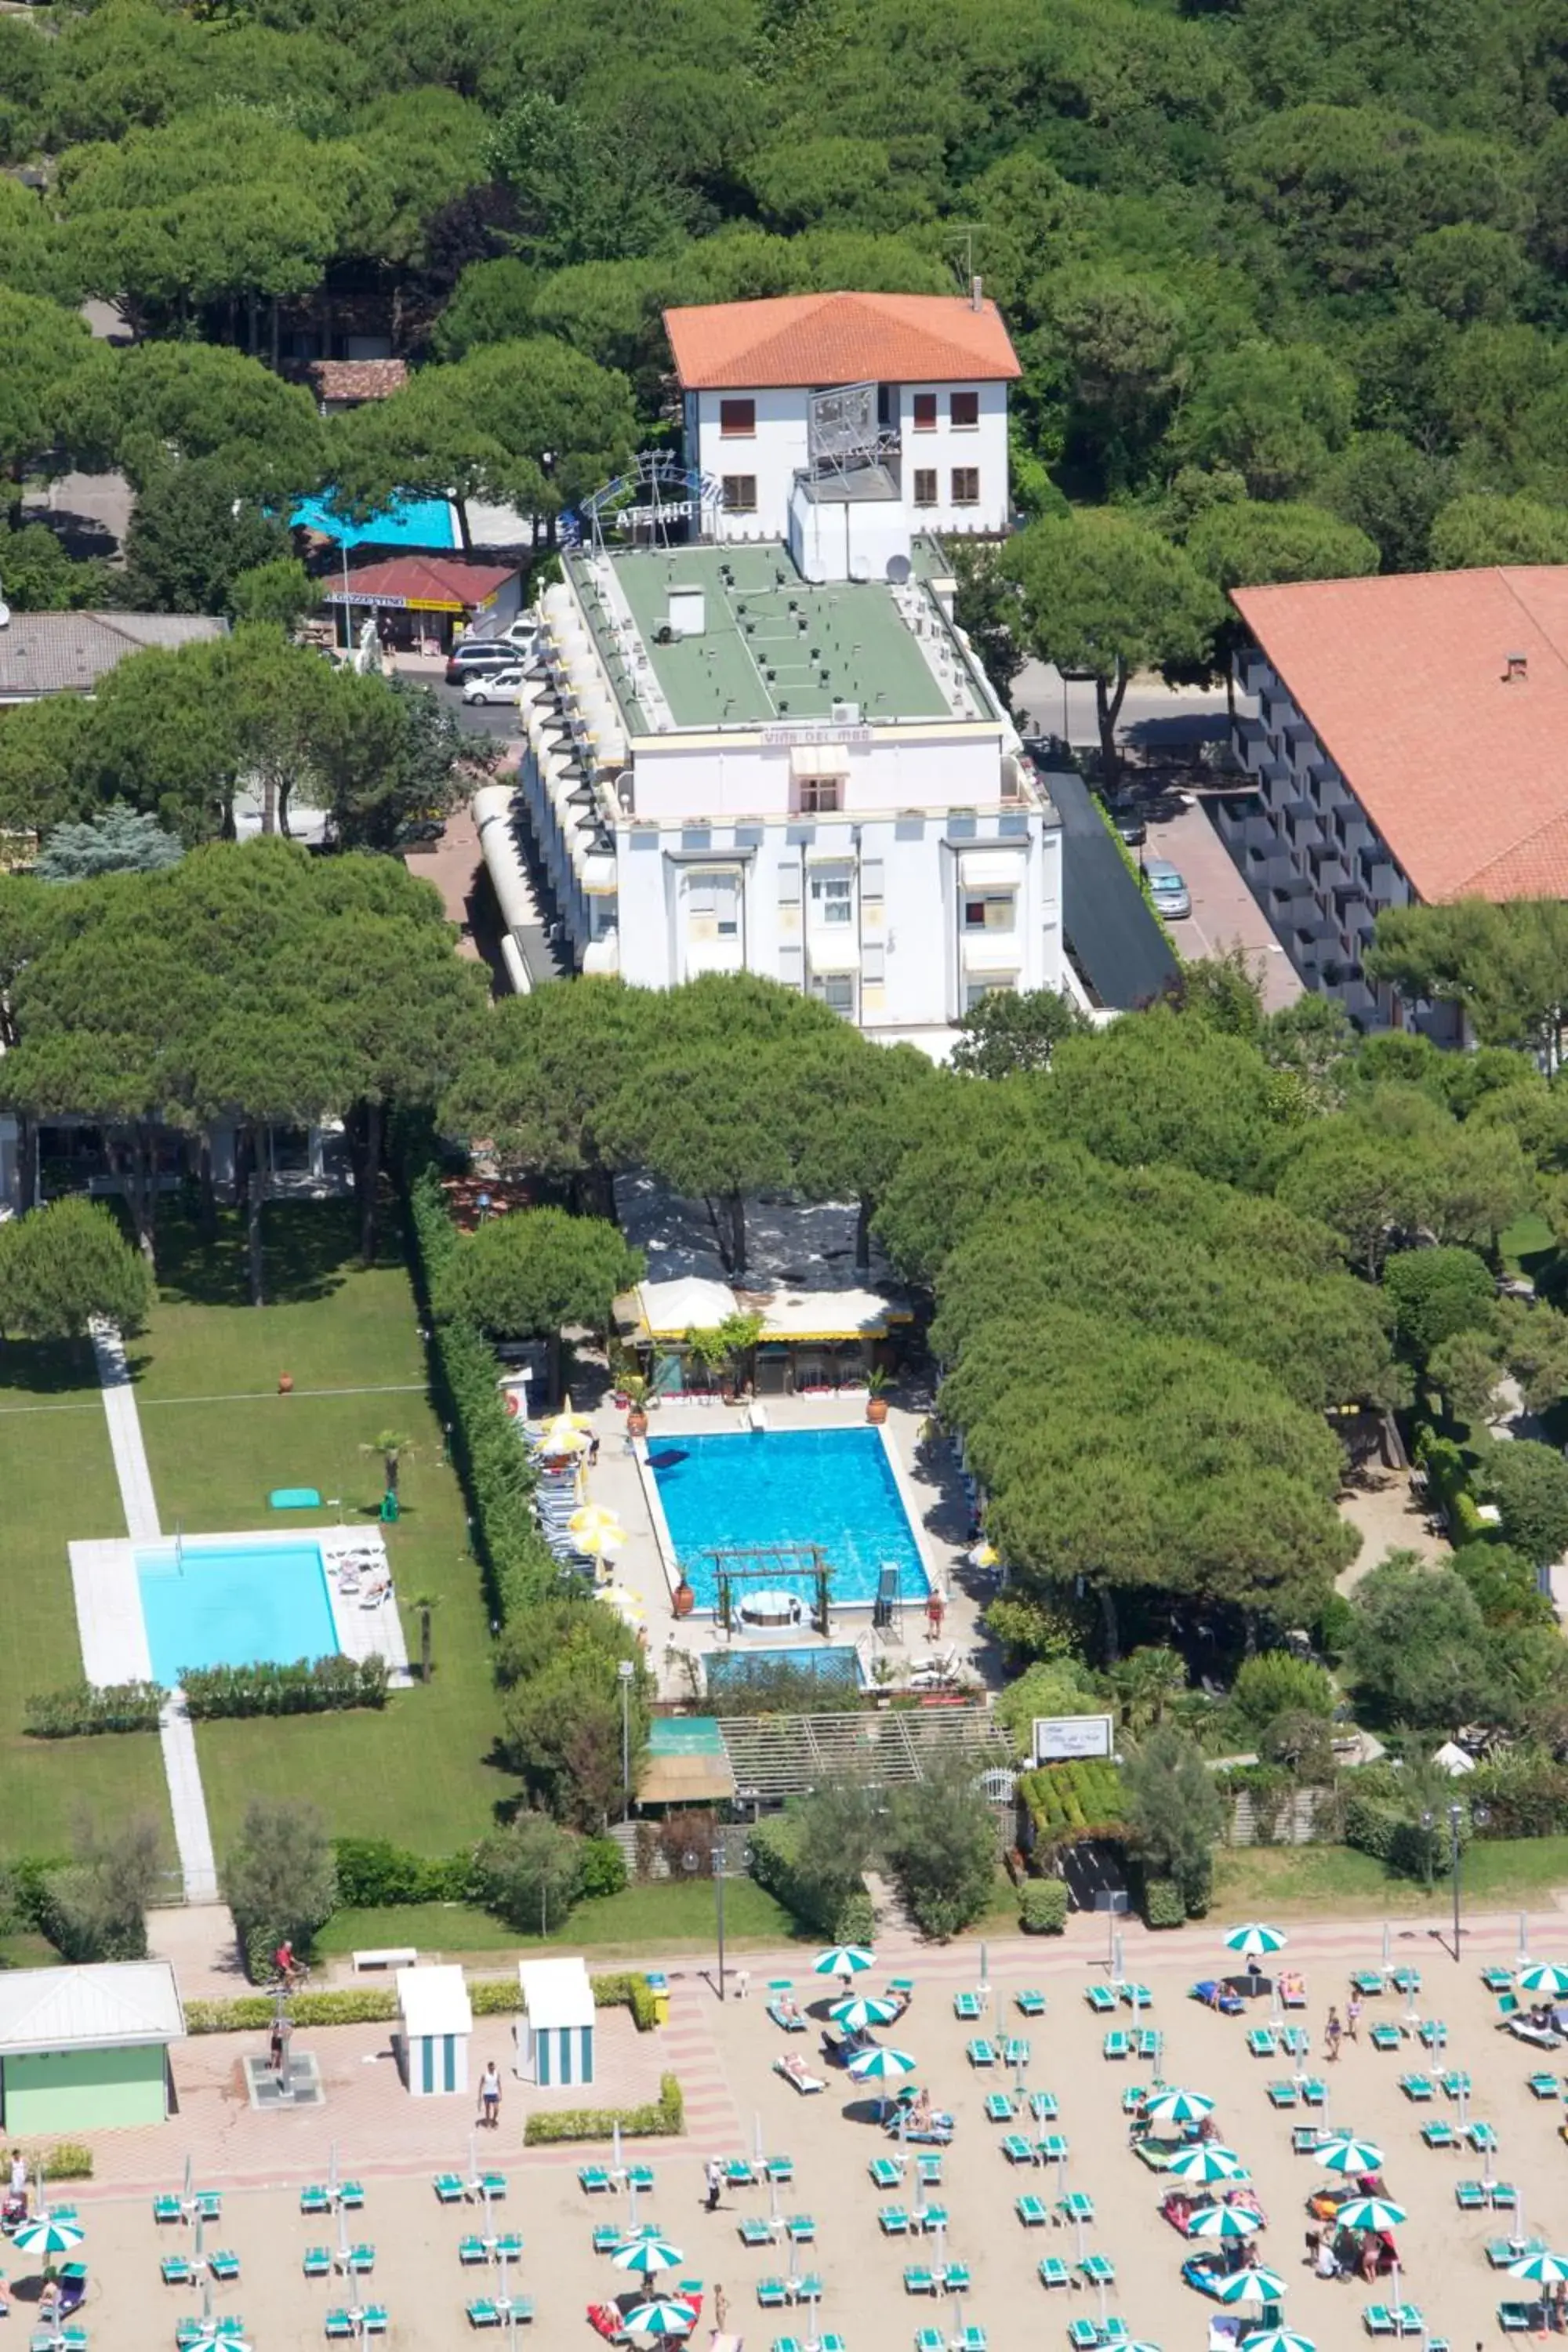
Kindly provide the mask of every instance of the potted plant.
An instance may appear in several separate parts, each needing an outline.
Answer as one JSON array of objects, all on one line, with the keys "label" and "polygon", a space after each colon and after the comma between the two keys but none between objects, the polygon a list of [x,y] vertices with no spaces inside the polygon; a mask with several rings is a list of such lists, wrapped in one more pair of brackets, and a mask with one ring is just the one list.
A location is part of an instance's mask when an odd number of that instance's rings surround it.
[{"label": "potted plant", "polygon": [[879,1366],[873,1366],[868,1373],[866,1384],[868,1391],[866,1416],[868,1423],[879,1425],[887,1421],[889,1411],[889,1401],[883,1392],[888,1386],[889,1376],[887,1370]]},{"label": "potted plant", "polygon": [[683,1571],[672,1595],[673,1612],[678,1619],[690,1615],[695,1606],[695,1595]]},{"label": "potted plant", "polygon": [[627,1374],[621,1380],[620,1388],[627,1405],[626,1429],[629,1434],[634,1437],[646,1435],[647,1425],[647,1403],[648,1386],[647,1380],[640,1375]]}]

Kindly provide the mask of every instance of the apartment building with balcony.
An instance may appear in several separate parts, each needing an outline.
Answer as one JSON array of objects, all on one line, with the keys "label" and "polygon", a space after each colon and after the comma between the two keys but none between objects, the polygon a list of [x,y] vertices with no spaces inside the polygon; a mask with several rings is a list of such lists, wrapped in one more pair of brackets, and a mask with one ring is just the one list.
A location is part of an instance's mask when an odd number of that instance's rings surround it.
[{"label": "apartment building with balcony", "polygon": [[[1406,1011],[1363,974],[1362,958],[1384,908],[1479,897],[1498,901],[1533,896],[1568,897],[1568,567],[1494,567],[1482,570],[1240,589],[1232,597],[1254,641],[1237,659],[1237,683],[1252,708],[1237,715],[1233,745],[1252,785],[1218,802],[1217,828],[1305,984],[1338,999],[1363,1028],[1402,1024]],[[1421,1024],[1446,1031],[1448,1016],[1437,1008]]]}]

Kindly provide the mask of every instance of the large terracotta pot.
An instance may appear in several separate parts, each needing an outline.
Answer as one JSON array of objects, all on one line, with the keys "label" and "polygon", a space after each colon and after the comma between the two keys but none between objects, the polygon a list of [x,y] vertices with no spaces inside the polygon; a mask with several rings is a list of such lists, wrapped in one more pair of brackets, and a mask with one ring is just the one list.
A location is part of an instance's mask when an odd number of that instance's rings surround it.
[{"label": "large terracotta pot", "polygon": [[676,1586],[672,1598],[673,1612],[677,1618],[684,1618],[691,1613],[695,1606],[695,1596],[691,1587],[683,1580]]},{"label": "large terracotta pot", "polygon": [[633,1406],[628,1410],[626,1425],[628,1433],[634,1437],[646,1436],[648,1425],[647,1411],[642,1406]]},{"label": "large terracotta pot", "polygon": [[889,1402],[886,1397],[880,1394],[873,1394],[867,1399],[866,1418],[868,1423],[879,1425],[885,1423],[889,1413]]}]

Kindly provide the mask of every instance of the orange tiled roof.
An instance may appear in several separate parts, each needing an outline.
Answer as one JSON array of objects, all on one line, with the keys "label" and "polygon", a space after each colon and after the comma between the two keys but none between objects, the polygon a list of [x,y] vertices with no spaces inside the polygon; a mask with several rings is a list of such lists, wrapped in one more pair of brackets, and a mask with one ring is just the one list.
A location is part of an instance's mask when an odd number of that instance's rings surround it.
[{"label": "orange tiled roof", "polygon": [[664,316],[680,383],[686,389],[823,386],[860,382],[938,383],[1013,379],[1022,373],[995,304],[984,299],[977,309],[967,298],[836,292],[667,310]]},{"label": "orange tiled roof", "polygon": [[408,372],[406,362],[399,358],[365,361],[316,361],[309,363],[307,373],[319,399],[359,403],[386,398],[405,385]]},{"label": "orange tiled roof", "polygon": [[[1241,589],[1232,599],[1301,711],[1422,898],[1568,897],[1568,567],[1521,566]],[[1508,681],[1509,656],[1525,656],[1526,676]]]}]

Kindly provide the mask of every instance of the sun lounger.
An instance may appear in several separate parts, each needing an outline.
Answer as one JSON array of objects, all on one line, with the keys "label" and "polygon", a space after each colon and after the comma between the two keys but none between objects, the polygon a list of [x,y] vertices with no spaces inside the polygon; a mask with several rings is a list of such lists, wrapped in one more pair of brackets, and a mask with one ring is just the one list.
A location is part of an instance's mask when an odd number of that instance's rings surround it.
[{"label": "sun lounger", "polygon": [[331,2269],[331,2252],[327,2247],[310,2247],[306,2249],[302,2260],[303,2275],[308,2279],[321,2279],[330,2275]]},{"label": "sun lounger", "polygon": [[1217,2010],[1219,2013],[1229,2016],[1244,2014],[1245,2003],[1237,1993],[1216,1979],[1197,1980],[1189,1988],[1188,1998]]},{"label": "sun lounger", "polygon": [[1290,2024],[1278,2029],[1278,2037],[1282,2053],[1293,2056],[1305,2056],[1310,2046],[1307,2030],[1297,2024]]},{"label": "sun lounger", "polygon": [[1097,2252],[1090,2252],[1082,2259],[1078,2267],[1086,2283],[1091,2285],[1104,2284],[1108,2286],[1114,2284],[1116,2275],[1114,2264],[1108,2257]]},{"label": "sun lounger", "polygon": [[1322,2127],[1317,2124],[1310,2123],[1292,2126],[1290,2137],[1292,2151],[1299,2155],[1315,2155],[1323,2137]]},{"label": "sun lounger", "polygon": [[625,2236],[624,2226],[613,2223],[595,2224],[592,2233],[593,2251],[596,2253],[612,2253]]},{"label": "sun lounger", "polygon": [[914,2207],[910,2212],[910,2231],[932,2232],[947,2225],[948,2214],[944,2205],[927,2203]]},{"label": "sun lounger", "polygon": [[167,2284],[184,2287],[193,2284],[194,2274],[190,2261],[183,2255],[164,2257],[160,2265],[163,2282]]},{"label": "sun lounger", "polygon": [[[463,2195],[463,2183],[460,2176],[455,2173],[446,2173],[434,2177],[433,2187],[439,2202],[444,2205],[455,2204],[461,2201]],[[607,2187],[607,2174],[605,2180]]]},{"label": "sun lounger", "polygon": [[1049,2225],[1050,2209],[1044,2200],[1035,2194],[1024,2194],[1016,2200],[1016,2210],[1020,2222],[1026,2228]]},{"label": "sun lounger", "polygon": [[1118,2028],[1107,2032],[1103,2038],[1102,2053],[1107,2061],[1125,2061],[1130,2054],[1131,2045],[1128,2035]]},{"label": "sun lounger", "polygon": [[986,2352],[987,2336],[984,2326],[974,2324],[965,2324],[950,2340],[950,2352]]},{"label": "sun lounger", "polygon": [[500,2315],[494,2300],[487,2297],[469,2301],[465,2307],[470,2326],[476,2328],[500,2326]]},{"label": "sun lounger", "polygon": [[997,2124],[1013,2120],[1016,2113],[1013,2101],[1005,2092],[993,2091],[987,2095],[984,2103],[984,2112],[988,2120]]},{"label": "sun lounger", "polygon": [[1479,2181],[1468,2180],[1456,2183],[1455,2189],[1456,2202],[1462,2211],[1474,2211],[1486,2209],[1489,2202],[1487,2189]]},{"label": "sun lounger", "polygon": [[1386,2053],[1399,2051],[1402,2044],[1402,2036],[1397,2027],[1387,2023],[1382,2023],[1372,2027],[1368,2037],[1373,2048],[1380,2053]]},{"label": "sun lounger", "polygon": [[1040,2089],[1029,2094],[1028,2104],[1030,2111],[1037,2121],[1048,2123],[1058,2120],[1059,2109],[1056,2096],[1049,2090]]},{"label": "sun lounger", "polygon": [[1100,2339],[1097,2323],[1091,2318],[1079,2318],[1069,2322],[1068,2331],[1069,2343],[1074,2348],[1074,2352],[1097,2352]]},{"label": "sun lounger", "polygon": [[654,2187],[655,2176],[653,2168],[646,2164],[639,2163],[627,2166],[626,2176],[628,2183],[638,2190],[651,2192]]},{"label": "sun lounger", "polygon": [[770,2310],[785,2308],[788,2301],[788,2291],[785,2280],[774,2277],[758,2280],[756,2289],[757,2299],[760,2309]]},{"label": "sun lounger", "polygon": [[1002,2051],[1003,2063],[1014,2068],[1028,2065],[1032,2053],[1030,2039],[1020,2036],[1008,2036],[1004,2042]]},{"label": "sun lounger", "polygon": [[939,2153],[919,2154],[916,2158],[917,2179],[922,2188],[940,2187],[942,2180],[942,2156]]},{"label": "sun lounger", "polygon": [[331,2200],[323,2187],[313,2184],[301,2189],[300,2197],[300,2210],[302,2216],[319,2216],[331,2211]]},{"label": "sun lounger", "polygon": [[1095,2015],[1113,2014],[1118,2005],[1116,1991],[1108,1984],[1099,1983],[1085,1987],[1085,2000]]},{"label": "sun lounger", "polygon": [[1160,2036],[1157,2031],[1152,2028],[1137,2030],[1131,2036],[1131,2047],[1137,2057],[1143,2060],[1158,2060],[1160,2053]]},{"label": "sun lounger", "polygon": [[1434,2084],[1426,2074],[1407,2072],[1399,2077],[1399,2087],[1413,2104],[1428,2104],[1434,2096]]},{"label": "sun lounger", "polygon": [[753,2185],[757,2176],[757,2169],[749,2158],[735,2157],[727,2160],[723,2167],[723,2176],[726,2182],[732,2187],[748,2187]]},{"label": "sun lounger", "polygon": [[1267,2095],[1271,2105],[1277,2109],[1293,2109],[1297,2104],[1299,2095],[1297,2086],[1292,2080],[1272,2081],[1267,2087]]},{"label": "sun lounger", "polygon": [[802,2347],[798,2340],[792,2336],[785,2336],[773,2340],[772,2352],[802,2352]]},{"label": "sun lounger", "polygon": [[1498,2305],[1498,2321],[1504,2333],[1531,2333],[1538,2314],[1544,2318],[1543,2305],[1505,2301]]},{"label": "sun lounger", "polygon": [[1557,2076],[1549,2074],[1536,2073],[1528,2078],[1527,2086],[1533,2097],[1540,2101],[1556,2101],[1560,2095],[1560,2087]]},{"label": "sun lounger", "polygon": [[983,2013],[979,1996],[972,1991],[962,1991],[953,1996],[953,2012],[957,2021],[968,2022],[977,2021]]},{"label": "sun lounger", "polygon": [[1384,1979],[1381,1969],[1365,1969],[1352,1972],[1350,1981],[1352,1990],[1364,1999],[1380,1996],[1384,1989]]},{"label": "sun lounger", "polygon": [[947,2293],[956,2294],[968,2294],[972,2284],[972,2273],[968,2264],[962,2262],[950,2262],[937,2273],[940,2287]]},{"label": "sun lounger", "polygon": [[[343,2210],[352,2211],[362,2210],[364,2203],[364,2189],[359,2181],[344,2180],[338,2189],[338,2200]],[[494,2197],[504,2197],[506,2187],[505,2177],[500,2174],[488,2174],[484,2177],[486,2189]]]},{"label": "sun lounger", "polygon": [[1419,1992],[1422,1981],[1419,1969],[1407,1965],[1395,1966],[1389,1973],[1388,1981],[1394,1990],[1406,1995]]},{"label": "sun lounger", "polygon": [[[363,2330],[366,2335],[384,2335],[388,2328],[388,2312],[385,2306],[371,2305],[363,2307],[360,2315]],[[531,2317],[531,2305],[525,2310],[521,2297],[515,2304],[519,2317]]]},{"label": "sun lounger", "polygon": [[1465,2126],[1465,2135],[1477,2154],[1495,2150],[1498,2145],[1498,2137],[1494,2127],[1488,2121],[1475,2120]]},{"label": "sun lounger", "polygon": [[805,2095],[825,2091],[826,2080],[812,2074],[803,2059],[796,2054],[776,2056],[773,2063],[773,2070],[790,2082],[799,2094]]},{"label": "sun lounger", "polygon": [[768,2179],[781,2186],[792,2185],[795,2178],[794,2161],[788,2155],[769,2156],[764,2168]]},{"label": "sun lounger", "polygon": [[1047,2013],[1047,2000],[1043,1993],[1037,1990],[1029,1989],[1019,1991],[1015,1995],[1016,2005],[1021,2015],[1027,2019],[1039,2019]]},{"label": "sun lounger", "polygon": [[[458,2247],[459,2263],[466,2266],[484,2265],[489,2258],[489,2251],[483,2238],[476,2234],[469,2234],[461,2239]],[[617,2231],[613,2242],[621,2243],[621,2233]]]},{"label": "sun lounger", "polygon": [[994,2046],[987,2038],[980,2037],[971,2040],[966,2045],[966,2055],[972,2067],[977,2069],[990,2069],[996,2063],[996,2052]]},{"label": "sun lounger", "polygon": [[1067,2135],[1056,2133],[1042,2136],[1037,2143],[1037,2153],[1040,2163],[1065,2163],[1069,2151],[1069,2143]]},{"label": "sun lounger", "polygon": [[153,2217],[156,2223],[180,2222],[184,2217],[184,2210],[181,2199],[176,2195],[154,2196],[153,2202]]},{"label": "sun lounger", "polygon": [[1488,2242],[1485,2249],[1486,2257],[1489,2266],[1495,2270],[1506,2270],[1514,2262],[1527,2255],[1546,2252],[1544,2242],[1538,2239],[1526,2242],[1511,2239],[1498,2239]]},{"label": "sun lounger", "polygon": [[324,2332],[329,2340],[351,2340],[354,2333],[353,2325],[346,2309],[328,2311],[324,2318]]},{"label": "sun lounger", "polygon": [[1037,2263],[1037,2273],[1045,2288],[1071,2287],[1071,2274],[1065,2262],[1058,2256],[1045,2256]]},{"label": "sun lounger", "polygon": [[807,2273],[795,2279],[792,2284],[792,2293],[796,2303],[820,2301],[824,2290],[820,2276],[815,2273]]},{"label": "sun lounger", "polygon": [[743,2244],[750,2248],[768,2246],[773,2243],[773,2230],[767,2217],[747,2216],[739,2221],[738,2229]]},{"label": "sun lounger", "polygon": [[1087,2191],[1074,2190],[1068,2192],[1058,2200],[1058,2210],[1065,2222],[1075,2223],[1081,2220],[1085,2224],[1093,2223],[1095,2211],[1092,2197]]},{"label": "sun lounger", "polygon": [[912,2294],[935,2294],[935,2283],[931,2271],[927,2267],[920,2265],[906,2265],[903,2272],[903,2283],[906,2293]]},{"label": "sun lounger", "polygon": [[1428,2020],[1422,2022],[1417,2030],[1417,2037],[1425,2048],[1432,2052],[1439,2051],[1447,2047],[1448,2037],[1448,2030],[1445,2021],[1438,2020]]},{"label": "sun lounger", "polygon": [[885,2205],[879,2210],[879,2226],[884,2236],[902,2236],[908,2234],[910,2228],[908,2208],[893,2205]]},{"label": "sun lounger", "polygon": [[586,2165],[579,2168],[577,2175],[581,2188],[588,2194],[608,2192],[613,2187],[611,2176],[607,2168],[597,2165]]},{"label": "sun lounger", "polygon": [[873,2184],[881,2190],[896,2189],[901,2181],[900,2168],[894,2160],[884,2157],[876,2157],[869,2160],[868,2169]]},{"label": "sun lounger", "polygon": [[1472,2088],[1471,2076],[1468,2072],[1449,2069],[1441,2073],[1437,2078],[1440,2086],[1448,2099],[1457,2100],[1462,2094],[1468,2095]]},{"label": "sun lounger", "polygon": [[1152,2007],[1153,1996],[1150,1988],[1140,1984],[1123,1983],[1117,1988],[1121,2000],[1136,2011],[1147,2010]]},{"label": "sun lounger", "polygon": [[794,2243],[815,2243],[816,2228],[814,2217],[808,2214],[802,2213],[789,2217],[784,2225],[786,2237]]},{"label": "sun lounger", "polygon": [[916,2352],[946,2352],[945,2339],[940,2328],[927,2326],[916,2330],[914,2340]]},{"label": "sun lounger", "polygon": [[1326,2105],[1327,2095],[1326,2083],[1321,2077],[1310,2076],[1301,2079],[1300,2085],[1303,2103],[1310,2107],[1321,2107]]},{"label": "sun lounger", "polygon": [[1495,2181],[1489,2185],[1491,2208],[1495,2210],[1514,2210],[1518,2207],[1518,2193],[1515,2185],[1508,2182]]},{"label": "sun lounger", "polygon": [[1512,1981],[1511,1971],[1494,1964],[1480,1970],[1481,1980],[1488,1990],[1496,1995],[1510,1990]]},{"label": "sun lounger", "polygon": [[1393,2336],[1395,2332],[1393,2314],[1385,2305],[1378,2304],[1364,2307],[1363,2315],[1365,2330],[1369,2336]]},{"label": "sun lounger", "polygon": [[220,2250],[213,2252],[205,2257],[210,2276],[216,2284],[226,2284],[236,2283],[240,2277],[240,2263],[238,2255],[231,2250]]},{"label": "sun lounger", "polygon": [[1458,2136],[1453,2126],[1444,2118],[1431,2118],[1422,2125],[1421,2138],[1430,2149],[1451,2150],[1458,2143]]},{"label": "sun lounger", "polygon": [[1123,2113],[1128,2115],[1140,2114],[1151,2095],[1148,2085],[1142,2083],[1131,2083],[1125,2086],[1121,2095],[1121,2105]]},{"label": "sun lounger", "polygon": [[770,2001],[767,2005],[767,2014],[776,2026],[787,2033],[805,2033],[807,2029],[807,2021],[798,2009],[785,2011],[778,2001]]},{"label": "sun lounger", "polygon": [[1000,2143],[1001,2149],[1009,2163],[1016,2165],[1033,2164],[1037,2158],[1034,2143],[1020,2134],[1013,2133],[1005,2136]]},{"label": "sun lounger", "polygon": [[1256,2058],[1276,2058],[1279,2053],[1275,2030],[1265,2025],[1249,2029],[1246,2040],[1250,2053]]}]

